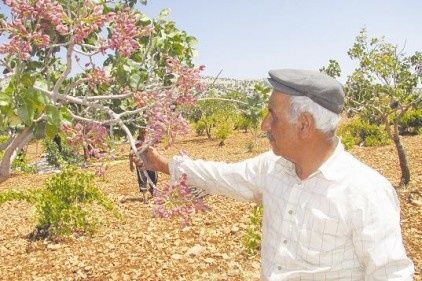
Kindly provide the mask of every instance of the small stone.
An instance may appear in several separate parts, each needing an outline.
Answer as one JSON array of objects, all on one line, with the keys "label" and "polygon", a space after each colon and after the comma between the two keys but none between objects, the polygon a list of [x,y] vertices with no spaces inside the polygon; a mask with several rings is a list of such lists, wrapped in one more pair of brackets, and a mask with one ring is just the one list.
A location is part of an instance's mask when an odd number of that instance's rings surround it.
[{"label": "small stone", "polygon": [[255,269],[259,269],[260,267],[260,263],[255,261],[255,262],[252,263],[252,267]]},{"label": "small stone", "polygon": [[55,251],[60,249],[61,247],[61,245],[59,244],[48,244],[47,247],[48,251],[49,250]]},{"label": "small stone", "polygon": [[203,247],[199,245],[195,245],[195,246],[189,249],[185,254],[186,255],[192,256],[196,256],[205,249],[203,248],[205,247]]},{"label": "small stone", "polygon": [[239,231],[239,227],[235,226],[231,228],[231,233],[235,233]]},{"label": "small stone", "polygon": [[209,263],[207,264],[212,264],[216,261],[215,260],[211,258],[207,258],[203,260],[205,261],[203,262]]},{"label": "small stone", "polygon": [[172,259],[177,260],[179,260],[183,258],[183,256],[179,254],[174,254],[170,257],[172,257]]}]

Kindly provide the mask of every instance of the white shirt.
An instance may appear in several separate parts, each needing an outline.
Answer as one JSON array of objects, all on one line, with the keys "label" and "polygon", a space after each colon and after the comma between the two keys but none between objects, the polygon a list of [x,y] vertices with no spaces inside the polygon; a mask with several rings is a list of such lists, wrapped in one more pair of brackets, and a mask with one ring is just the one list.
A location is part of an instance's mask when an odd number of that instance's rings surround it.
[{"label": "white shirt", "polygon": [[413,263],[406,255],[401,236],[399,202],[394,189],[384,177],[349,154],[339,142],[333,155],[312,175],[303,181],[296,176],[294,164],[283,158],[275,155],[270,151],[253,158],[237,163],[226,163],[197,160],[192,160],[185,156],[175,156],[169,164],[172,180],[176,180],[181,174],[186,173],[188,177],[188,184],[205,189],[208,193],[217,193],[241,200],[253,201],[264,206],[261,252],[262,271],[260,280],[411,280],[414,273]]}]

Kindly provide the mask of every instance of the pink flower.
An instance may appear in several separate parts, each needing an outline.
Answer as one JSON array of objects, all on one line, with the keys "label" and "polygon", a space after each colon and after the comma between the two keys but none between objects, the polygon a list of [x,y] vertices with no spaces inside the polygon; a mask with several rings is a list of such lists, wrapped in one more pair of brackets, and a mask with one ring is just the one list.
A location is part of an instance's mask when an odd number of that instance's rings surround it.
[{"label": "pink flower", "polygon": [[86,76],[86,80],[88,84],[88,87],[92,89],[98,86],[99,85],[109,85],[112,83],[113,79],[106,74],[104,69],[102,68],[94,68],[91,73],[87,73]]},{"label": "pink flower", "polygon": [[180,217],[182,221],[182,226],[186,226],[189,225],[189,221],[191,216],[198,211],[206,211],[210,208],[206,206],[202,198],[195,198],[192,193],[186,182],[187,180],[187,175],[183,174],[178,180],[172,184],[166,183],[163,190],[158,191],[156,188],[154,191],[154,206],[153,216],[160,218],[175,218]]},{"label": "pink flower", "polygon": [[110,48],[116,50],[121,56],[128,57],[138,50],[139,46],[137,39],[143,36],[149,35],[153,30],[153,28],[149,26],[145,28],[136,25],[137,19],[138,21],[137,15],[128,9],[126,9],[115,14],[115,22],[113,26],[110,42],[109,44]]}]

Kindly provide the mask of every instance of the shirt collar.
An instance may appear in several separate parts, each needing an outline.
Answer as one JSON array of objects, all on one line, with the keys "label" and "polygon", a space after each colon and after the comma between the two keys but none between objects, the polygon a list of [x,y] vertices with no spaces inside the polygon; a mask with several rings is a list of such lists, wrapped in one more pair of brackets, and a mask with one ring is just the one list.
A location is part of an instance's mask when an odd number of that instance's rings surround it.
[{"label": "shirt collar", "polygon": [[338,137],[336,139],[337,144],[335,149],[331,156],[322,164],[318,170],[322,173],[327,180],[333,180],[337,178],[339,173],[338,173],[337,169],[338,165],[337,165],[339,160],[344,152],[344,147]]},{"label": "shirt collar", "polygon": [[294,163],[288,160],[283,157],[279,157],[279,158],[276,162],[278,169],[280,169],[279,172],[282,172],[292,176],[296,176],[295,167]]},{"label": "shirt collar", "polygon": [[[308,179],[313,177],[321,173],[327,180],[333,180],[339,177],[339,172],[337,168],[338,161],[341,156],[344,152],[344,148],[339,138],[337,136],[336,141],[336,147],[334,151],[330,157],[318,168],[318,170],[308,177]],[[294,163],[282,157],[280,157],[276,162],[279,168],[280,169],[289,175],[297,177],[295,170],[295,166]]]}]

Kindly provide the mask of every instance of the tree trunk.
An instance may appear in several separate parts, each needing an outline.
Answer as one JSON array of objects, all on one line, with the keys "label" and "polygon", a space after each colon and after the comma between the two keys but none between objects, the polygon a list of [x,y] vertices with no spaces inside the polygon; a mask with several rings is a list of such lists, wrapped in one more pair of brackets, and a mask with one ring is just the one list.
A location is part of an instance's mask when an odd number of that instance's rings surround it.
[{"label": "tree trunk", "polygon": [[398,134],[393,135],[393,141],[396,147],[399,159],[400,166],[401,170],[401,179],[399,185],[400,187],[408,185],[410,181],[410,170],[409,170],[407,158],[405,150],[400,138]]},{"label": "tree trunk", "polygon": [[7,146],[4,151],[3,157],[0,163],[0,183],[10,178],[11,174],[11,165],[13,161],[16,157],[20,149],[26,145],[33,137],[33,131],[29,128],[25,128],[22,132],[18,133],[13,139]]},{"label": "tree trunk", "polygon": [[399,187],[405,186],[409,184],[410,180],[410,172],[407,160],[405,149],[401,141],[398,124],[400,119],[404,112],[403,112],[395,118],[392,126],[389,125],[390,123],[387,117],[383,118],[385,128],[389,136],[393,141],[395,145],[398,155],[399,159],[399,163],[401,170],[401,177]]},{"label": "tree trunk", "polygon": [[211,125],[206,124],[205,129],[206,127],[206,134],[208,139],[211,139]]}]

